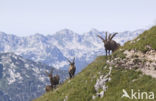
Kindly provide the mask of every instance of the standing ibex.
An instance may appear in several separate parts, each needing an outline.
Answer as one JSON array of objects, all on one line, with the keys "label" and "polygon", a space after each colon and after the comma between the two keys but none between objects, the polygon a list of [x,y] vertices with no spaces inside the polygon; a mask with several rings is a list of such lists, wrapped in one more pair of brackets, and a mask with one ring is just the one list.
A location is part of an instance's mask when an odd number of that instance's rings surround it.
[{"label": "standing ibex", "polygon": [[72,62],[67,58],[66,57],[67,60],[70,64],[70,66],[68,70],[69,74],[71,80],[72,76],[73,78],[76,70],[75,61],[75,56]]},{"label": "standing ibex", "polygon": [[46,86],[46,91],[50,91],[51,90],[55,87],[56,87],[57,84],[58,86],[60,78],[59,75],[57,75],[53,76],[53,71],[52,69],[50,73],[46,72],[46,73],[48,76],[50,80],[51,85]]},{"label": "standing ibex", "polygon": [[107,50],[110,56],[110,51],[114,52],[116,50],[119,48],[120,44],[113,40],[112,41],[113,37],[118,33],[114,33],[113,35],[109,34],[108,38],[107,36],[107,32],[106,31],[105,39],[103,38],[99,35],[97,35],[104,43],[105,50],[106,52],[106,57],[107,55]]}]

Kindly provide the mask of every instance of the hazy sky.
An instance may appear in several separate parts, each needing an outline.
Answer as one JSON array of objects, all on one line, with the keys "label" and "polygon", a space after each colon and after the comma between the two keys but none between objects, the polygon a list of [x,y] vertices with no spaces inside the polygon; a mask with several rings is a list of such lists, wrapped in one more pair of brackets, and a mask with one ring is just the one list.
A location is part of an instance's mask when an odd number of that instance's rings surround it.
[{"label": "hazy sky", "polygon": [[0,0],[0,31],[1,31],[12,34],[20,35],[20,36],[33,34],[37,33],[48,34],[52,34],[62,29],[67,28],[79,33],[87,32],[88,31],[93,28],[95,28],[99,30],[116,31],[134,30],[142,28],[146,28],[155,24],[156,24],[156,0]]}]

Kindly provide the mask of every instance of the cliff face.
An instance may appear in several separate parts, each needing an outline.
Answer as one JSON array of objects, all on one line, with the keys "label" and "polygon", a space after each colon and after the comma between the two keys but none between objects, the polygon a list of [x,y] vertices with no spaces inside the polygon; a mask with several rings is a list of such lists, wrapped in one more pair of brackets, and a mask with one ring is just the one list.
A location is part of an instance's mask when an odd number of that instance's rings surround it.
[{"label": "cliff face", "polygon": [[[146,96],[141,99],[141,101],[145,101],[149,100],[149,92],[153,94],[156,94],[156,81],[155,77],[156,67],[156,27],[154,27],[147,31],[146,31],[135,39],[126,43],[125,44],[125,45],[121,47],[114,53],[110,56],[108,57],[102,56],[98,57],[81,72],[77,74],[74,78],[70,80],[66,80],[63,84],[58,86],[58,88],[53,91],[46,93],[42,96],[34,100],[37,101],[122,101],[120,100],[129,101],[136,101],[140,100],[140,96],[141,92],[147,92],[147,98]],[[136,96],[133,100],[133,96],[130,95],[131,91],[136,92]],[[127,97],[122,97],[123,93],[125,93],[126,91],[129,96]],[[155,96],[153,99],[155,100]]]}]

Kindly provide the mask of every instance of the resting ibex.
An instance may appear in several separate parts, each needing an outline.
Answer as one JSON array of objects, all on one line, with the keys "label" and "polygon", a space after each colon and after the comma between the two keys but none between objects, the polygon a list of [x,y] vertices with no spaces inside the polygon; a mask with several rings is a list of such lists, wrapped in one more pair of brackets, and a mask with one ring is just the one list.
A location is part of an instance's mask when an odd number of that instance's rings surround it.
[{"label": "resting ibex", "polygon": [[66,57],[67,60],[70,64],[70,66],[68,70],[70,79],[73,77],[74,77],[75,71],[76,71],[75,60],[75,56],[72,62],[67,58]]},{"label": "resting ibex", "polygon": [[54,89],[53,88],[51,85],[47,85],[45,89],[47,93],[48,92],[50,91]]},{"label": "resting ibex", "polygon": [[55,86],[59,84],[60,77],[58,76],[60,75],[57,75],[53,76],[53,71],[52,69],[50,73],[46,72],[46,73],[48,76],[50,80],[51,85],[46,86],[46,91],[48,91],[52,90]]},{"label": "resting ibex", "polygon": [[107,31],[106,34],[105,39],[98,35],[97,35],[104,43],[105,50],[106,52],[106,57],[107,55],[107,50],[110,56],[110,51],[114,52],[116,50],[119,48],[120,44],[113,40],[112,41],[113,37],[118,33],[114,33],[113,35],[109,34],[108,38],[107,36]]}]

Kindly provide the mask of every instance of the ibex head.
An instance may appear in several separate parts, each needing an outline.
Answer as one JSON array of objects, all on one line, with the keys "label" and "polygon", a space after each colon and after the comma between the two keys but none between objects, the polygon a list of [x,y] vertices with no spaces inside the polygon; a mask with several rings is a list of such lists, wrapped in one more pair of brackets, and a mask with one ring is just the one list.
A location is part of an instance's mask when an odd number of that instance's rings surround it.
[{"label": "ibex head", "polygon": [[52,68],[49,74],[47,71],[45,71],[48,77],[51,78],[53,77],[53,70]]},{"label": "ibex head", "polygon": [[73,61],[71,61],[67,58],[66,58],[68,62],[69,62],[71,66],[74,66],[75,64],[75,58],[74,56]]},{"label": "ibex head", "polygon": [[114,38],[116,34],[119,34],[117,33],[112,34],[114,35],[109,34],[108,38],[107,36],[107,32],[104,34],[106,34],[105,37],[105,39],[99,35],[96,36],[99,37],[104,43],[105,44],[109,41],[110,41]]}]

